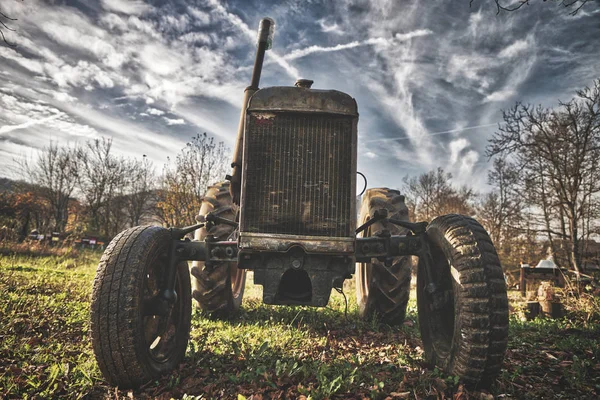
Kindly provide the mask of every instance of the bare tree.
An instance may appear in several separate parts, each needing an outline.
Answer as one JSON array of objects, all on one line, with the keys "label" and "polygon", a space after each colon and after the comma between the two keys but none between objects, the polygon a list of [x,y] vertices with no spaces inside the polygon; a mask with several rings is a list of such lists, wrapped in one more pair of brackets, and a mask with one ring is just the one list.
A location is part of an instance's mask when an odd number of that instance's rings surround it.
[{"label": "bare tree", "polygon": [[482,205],[480,218],[488,230],[492,239],[495,243],[500,243],[509,237],[510,233],[521,222],[521,212],[524,201],[524,195],[519,189],[520,178],[519,173],[511,163],[501,158],[494,159],[493,167],[488,174],[488,183],[496,188],[484,197]]},{"label": "bare tree", "polygon": [[[513,12],[519,10],[525,6],[531,5],[534,2],[530,0],[520,0],[516,1],[502,0],[494,0],[497,10],[497,14],[500,14],[502,12]],[[551,0],[550,3],[557,3],[568,11],[569,15],[575,16],[587,3],[597,3],[599,0]],[[470,0],[470,6],[472,6],[474,0]],[[547,0],[541,0],[541,2],[547,3]]]},{"label": "bare tree", "polygon": [[195,224],[195,218],[200,208],[202,197],[205,193],[208,185],[223,179],[227,162],[227,150],[222,142],[217,143],[205,133],[196,135],[181,151],[177,157],[174,166],[166,164],[163,173],[162,186],[159,192],[159,201],[157,205],[158,217],[168,226]]},{"label": "bare tree", "polygon": [[509,162],[502,158],[494,159],[493,167],[488,174],[488,183],[495,188],[481,198],[477,212],[479,220],[487,230],[503,262],[515,263],[513,256],[515,252],[514,250],[525,232],[522,214],[522,208],[525,203],[525,195],[520,188],[520,175],[518,170]]},{"label": "bare tree", "polygon": [[144,155],[143,160],[129,160],[126,167],[128,178],[125,200],[130,226],[136,226],[140,225],[141,221],[145,216],[149,215],[151,211],[150,207],[154,196],[154,189],[156,177],[154,167],[148,158]]},{"label": "bare tree", "polygon": [[30,182],[36,186],[39,193],[48,203],[53,216],[54,224],[53,229],[60,232],[64,232],[68,219],[68,210],[69,200],[74,191],[78,178],[78,172],[76,160],[76,150],[66,146],[59,146],[55,143],[51,142],[48,146],[42,149],[33,163],[30,163],[27,159],[17,162],[20,169]]},{"label": "bare tree", "polygon": [[471,215],[473,211],[472,203],[475,197],[475,194],[471,187],[464,186],[457,189],[453,187],[451,181],[452,175],[446,172],[441,168],[437,169],[411,178],[407,176],[404,177],[404,191],[407,195],[407,201],[410,210],[415,219],[424,220],[430,220],[437,216],[452,213]]},{"label": "bare tree", "polygon": [[12,18],[6,14],[4,10],[0,9],[0,36],[1,36],[4,43],[10,47],[16,47],[16,44],[12,43],[8,41],[5,35],[5,31],[10,31],[14,32],[16,30],[7,25],[13,22],[18,20],[16,18]]},{"label": "bare tree", "polygon": [[552,245],[553,235],[567,239],[569,243],[569,263],[576,271],[580,271],[582,263],[582,241],[588,233],[581,230],[590,224],[591,210],[596,208],[600,186],[600,167],[598,163],[600,156],[600,78],[590,87],[577,92],[577,96],[569,102],[561,102],[556,109],[550,109],[517,103],[512,109],[503,112],[504,122],[491,140],[487,150],[489,156],[504,155],[510,154],[525,177],[525,186],[531,193],[532,205],[541,210],[545,223],[542,229],[548,236]]},{"label": "bare tree", "polygon": [[92,232],[110,237],[116,234],[123,225],[124,214],[119,209],[125,206],[122,201],[117,202],[116,199],[123,195],[126,179],[126,164],[124,160],[111,153],[112,145],[112,139],[103,138],[88,141],[84,147],[78,149],[77,155],[79,170],[78,186],[87,208],[89,227]]}]

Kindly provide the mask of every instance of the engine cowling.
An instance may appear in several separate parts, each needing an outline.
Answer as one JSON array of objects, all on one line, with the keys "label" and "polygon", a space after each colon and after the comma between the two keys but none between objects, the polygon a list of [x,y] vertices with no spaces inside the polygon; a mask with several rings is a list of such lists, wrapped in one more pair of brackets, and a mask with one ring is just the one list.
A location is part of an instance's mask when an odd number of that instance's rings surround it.
[{"label": "engine cowling", "polygon": [[295,87],[272,87],[257,91],[250,100],[247,111],[244,138],[240,232],[240,249],[283,251],[296,244],[313,253],[353,253],[356,222],[356,150],[358,113],[355,100],[347,94],[333,90],[317,90]]}]

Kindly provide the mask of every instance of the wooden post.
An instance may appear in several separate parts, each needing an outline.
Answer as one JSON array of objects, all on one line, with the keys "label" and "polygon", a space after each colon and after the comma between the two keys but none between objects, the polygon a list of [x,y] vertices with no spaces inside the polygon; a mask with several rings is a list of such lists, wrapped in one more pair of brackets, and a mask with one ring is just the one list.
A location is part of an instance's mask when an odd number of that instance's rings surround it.
[{"label": "wooden post", "polygon": [[540,311],[540,303],[536,301],[528,301],[527,304],[527,308],[525,314],[527,320],[532,320],[536,318],[539,315]]},{"label": "wooden post", "polygon": [[552,318],[554,319],[563,317],[563,305],[559,302],[551,300],[540,300],[541,310],[542,314],[546,317]]},{"label": "wooden post", "polygon": [[525,273],[524,269],[526,268],[521,267],[520,270],[520,288],[522,297],[525,297],[526,295],[526,282]]}]

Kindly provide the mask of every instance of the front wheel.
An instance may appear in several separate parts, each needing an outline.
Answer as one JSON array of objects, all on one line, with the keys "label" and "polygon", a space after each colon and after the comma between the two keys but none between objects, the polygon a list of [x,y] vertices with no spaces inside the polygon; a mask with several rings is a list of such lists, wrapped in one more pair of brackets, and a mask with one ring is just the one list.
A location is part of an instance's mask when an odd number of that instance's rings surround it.
[{"label": "front wheel", "polygon": [[508,340],[508,304],[505,280],[500,262],[494,247],[485,229],[474,219],[459,215],[446,215],[434,219],[426,230],[432,261],[432,273],[439,289],[433,294],[426,293],[427,282],[422,260],[420,260],[417,279],[417,299],[419,323],[423,342],[426,362],[437,366],[448,374],[460,377],[463,382],[472,387],[488,387],[500,372]]},{"label": "front wheel", "polygon": [[155,226],[142,226],[125,230],[112,240],[101,258],[94,282],[91,305],[91,335],[94,354],[102,374],[109,383],[120,388],[135,388],[174,369],[184,358],[191,326],[191,288],[187,262],[180,262],[177,266],[175,291],[178,299],[166,310],[157,305],[157,298],[168,262],[168,253],[171,237],[167,229]]}]

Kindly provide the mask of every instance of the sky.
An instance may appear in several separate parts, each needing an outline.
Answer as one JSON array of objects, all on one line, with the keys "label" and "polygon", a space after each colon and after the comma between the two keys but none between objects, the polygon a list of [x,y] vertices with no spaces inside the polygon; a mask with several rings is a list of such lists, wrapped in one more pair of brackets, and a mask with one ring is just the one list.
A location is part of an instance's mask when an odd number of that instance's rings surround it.
[{"label": "sky", "polygon": [[0,11],[18,20],[8,22],[15,32],[5,31],[8,40],[17,44],[15,48],[0,45],[0,176],[19,177],[11,167],[16,159],[33,156],[51,141],[74,145],[102,136],[113,138],[113,149],[124,156],[141,158],[145,154],[159,169],[197,133],[206,132],[232,148],[235,139],[243,91],[249,84],[259,20],[267,15],[277,22],[273,49],[267,53],[260,86],[292,86],[298,77],[315,80],[313,88],[342,90],[357,99],[359,111],[358,169],[369,179],[369,187],[402,187],[402,178],[440,167],[453,174],[455,184],[468,184],[483,192],[490,189],[486,184],[489,163],[484,148],[502,119],[502,111],[519,102],[555,106],[600,76],[600,2],[590,2],[574,17],[555,3],[537,1],[517,12],[496,14],[495,2],[479,0],[427,1],[412,0],[260,1],[189,1],[94,0],[72,1],[2,0]]}]

